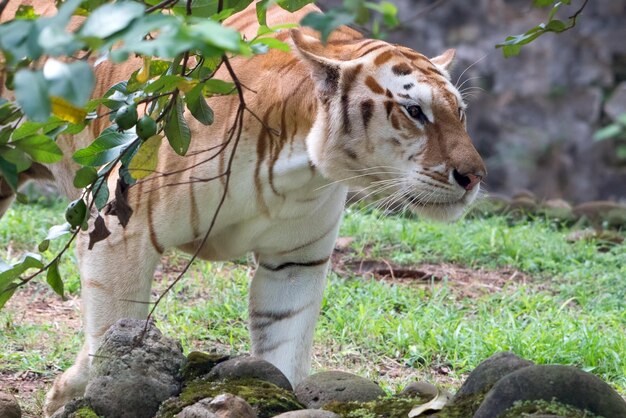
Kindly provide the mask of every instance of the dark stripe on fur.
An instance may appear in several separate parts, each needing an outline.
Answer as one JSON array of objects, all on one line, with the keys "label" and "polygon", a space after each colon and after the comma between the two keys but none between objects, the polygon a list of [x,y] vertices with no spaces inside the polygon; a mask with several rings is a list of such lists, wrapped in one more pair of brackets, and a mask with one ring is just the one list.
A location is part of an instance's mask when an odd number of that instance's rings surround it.
[{"label": "dark stripe on fur", "polygon": [[272,266],[264,263],[260,263],[260,266],[268,270],[273,271],[278,271],[293,267],[309,267],[318,266],[324,264],[328,261],[328,257],[322,259],[305,262],[287,262],[276,266]]},{"label": "dark stripe on fur", "polygon": [[374,101],[370,99],[367,100],[362,102],[361,105],[361,111],[364,127],[367,130],[369,124],[373,115],[374,103]]}]

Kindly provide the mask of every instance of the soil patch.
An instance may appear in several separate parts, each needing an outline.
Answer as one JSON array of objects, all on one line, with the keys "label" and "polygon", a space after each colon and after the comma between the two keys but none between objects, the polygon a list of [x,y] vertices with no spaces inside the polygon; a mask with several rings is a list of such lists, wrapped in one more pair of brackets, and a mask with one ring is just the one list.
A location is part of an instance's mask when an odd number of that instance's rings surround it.
[{"label": "soil patch", "polygon": [[350,237],[341,237],[332,258],[332,267],[334,272],[340,276],[353,275],[361,276],[395,284],[420,286],[427,285],[436,285],[444,282],[455,291],[459,298],[476,297],[486,293],[492,293],[501,291],[506,287],[526,284],[532,281],[531,277],[513,268],[483,269],[470,268],[450,263],[440,263],[436,264],[426,263],[415,265],[405,265],[394,263],[385,259],[367,258],[356,257],[355,253],[349,247]]}]

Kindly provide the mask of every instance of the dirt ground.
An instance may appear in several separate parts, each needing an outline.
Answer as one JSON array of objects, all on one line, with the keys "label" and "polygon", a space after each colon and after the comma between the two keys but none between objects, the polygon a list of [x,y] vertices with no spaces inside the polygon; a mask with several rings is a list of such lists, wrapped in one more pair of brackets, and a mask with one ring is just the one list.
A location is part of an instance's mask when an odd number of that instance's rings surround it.
[{"label": "dirt ground", "polygon": [[[433,285],[445,279],[458,298],[473,297],[501,290],[506,284],[527,282],[531,278],[515,270],[474,270],[452,264],[422,264],[414,266],[399,266],[382,259],[356,259],[348,247],[350,238],[340,238],[333,259],[333,269],[338,275],[355,274],[401,285],[412,286]],[[51,343],[63,347],[63,338],[81,331],[80,298],[76,296],[63,301],[43,284],[36,284],[16,293],[4,309],[11,313],[12,322],[22,327],[47,325],[49,331],[38,340],[34,348],[44,356],[50,352]],[[40,417],[44,395],[56,374],[60,373],[60,369],[40,371],[28,370],[15,373],[3,369],[0,364],[0,391],[12,393],[21,401],[25,418]],[[438,383],[444,386],[456,386],[459,382],[458,377],[449,376],[450,370],[445,364],[432,366],[430,371],[418,371],[401,364],[392,358],[380,358],[377,367],[377,375],[389,381],[398,380],[407,381],[435,376]],[[339,368],[357,370],[367,368],[362,353],[341,354],[342,365],[336,363],[337,354],[327,347],[319,347],[314,354],[313,368]],[[166,263],[159,275],[170,271]],[[11,351],[15,352],[25,349],[16,345]],[[2,323],[0,329],[13,325]]]}]

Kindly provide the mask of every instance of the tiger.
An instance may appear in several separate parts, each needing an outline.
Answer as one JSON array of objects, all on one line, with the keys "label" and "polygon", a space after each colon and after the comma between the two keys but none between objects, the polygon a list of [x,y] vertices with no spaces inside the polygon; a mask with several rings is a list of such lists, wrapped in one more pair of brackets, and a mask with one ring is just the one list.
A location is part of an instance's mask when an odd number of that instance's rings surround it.
[{"label": "tiger", "polygon": [[[249,287],[249,323],[251,354],[268,361],[282,371],[294,387],[308,375],[311,362],[313,334],[321,305],[330,259],[338,233],[348,190],[386,184],[382,194],[396,198],[417,215],[444,221],[457,219],[477,196],[487,170],[466,129],[466,103],[451,81],[449,72],[455,56],[453,48],[430,59],[410,48],[367,37],[345,25],[335,30],[324,44],[317,32],[303,26],[277,32],[274,37],[291,45],[290,51],[272,50],[264,54],[231,58],[232,69],[243,86],[243,97],[249,111],[243,115],[241,139],[233,157],[233,142],[216,158],[206,162],[206,150],[223,143],[230,133],[240,100],[237,95],[211,97],[208,102],[215,113],[215,124],[206,127],[185,113],[193,138],[187,157],[179,157],[166,143],[160,147],[157,171],[128,189],[127,199],[134,212],[125,228],[113,214],[101,214],[111,234],[90,249],[88,233],[80,232],[75,245],[80,276],[85,342],[73,365],[56,379],[46,397],[45,414],[49,417],[71,399],[84,395],[92,357],[109,327],[121,318],[147,318],[148,304],[129,301],[149,301],[153,274],[163,252],[176,247],[207,260],[230,260],[252,253],[257,266]],[[96,68],[96,96],[115,83],[127,79],[142,63],[132,60],[115,66],[106,63]],[[246,8],[223,22],[249,39],[255,37],[259,25],[254,2]],[[320,11],[311,3],[293,14],[273,5],[267,12],[267,24],[273,26],[298,23],[307,13]],[[70,198],[79,194],[70,184],[74,168],[70,161],[46,167],[43,176],[52,177]],[[219,177],[232,156],[231,180],[211,235],[202,243],[225,187],[223,178],[212,181],[197,181]],[[67,154],[89,142],[106,124],[96,120],[84,138],[58,138]],[[215,77],[228,81],[234,81],[225,68],[220,68]],[[50,6],[46,0],[31,0],[37,7]],[[118,177],[111,175],[109,186],[114,189]]]}]

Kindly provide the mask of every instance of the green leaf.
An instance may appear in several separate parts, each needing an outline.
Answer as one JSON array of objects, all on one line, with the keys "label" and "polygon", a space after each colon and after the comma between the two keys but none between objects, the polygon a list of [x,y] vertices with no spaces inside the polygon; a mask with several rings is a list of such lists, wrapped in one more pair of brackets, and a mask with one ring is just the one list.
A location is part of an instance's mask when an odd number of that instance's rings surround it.
[{"label": "green leaf", "polygon": [[47,235],[45,239],[46,240],[50,241],[67,234],[71,232],[71,226],[69,223],[65,222],[64,224],[52,226],[48,231]]},{"label": "green leaf", "polygon": [[63,157],[63,153],[56,143],[46,135],[40,134],[26,137],[17,141],[12,142],[13,145],[31,156],[34,161],[42,163],[54,163],[60,161]]},{"label": "green leaf", "polygon": [[23,19],[27,19],[31,20],[35,19],[39,16],[35,11],[33,6],[27,5],[20,5],[17,10],[15,16],[15,18]]},{"label": "green leaf", "polygon": [[49,118],[51,110],[51,104],[48,92],[48,87],[45,79],[41,71],[19,70],[15,75],[15,95],[18,103],[28,118],[34,121],[43,122]]},{"label": "green leaf", "polygon": [[209,79],[204,84],[204,94],[208,96],[215,95],[221,95],[232,94],[236,92],[236,88],[234,83],[221,80],[217,79]]},{"label": "green leaf", "polygon": [[568,28],[566,23],[560,20],[550,20],[546,26],[545,29],[547,31],[558,32],[562,32]]},{"label": "green leaf", "polygon": [[280,7],[292,13],[300,9],[308,4],[313,2],[313,0],[278,0],[277,3]]},{"label": "green leaf", "polygon": [[43,70],[43,76],[48,82],[50,95],[62,97],[73,104],[80,107],[84,106],[91,96],[94,86],[95,80],[93,72],[89,64],[82,61],[78,61],[68,64],[52,59],[48,59],[45,64]]},{"label": "green leaf", "polygon": [[193,116],[201,123],[205,125],[211,125],[214,120],[214,113],[207,103],[203,93],[203,85],[199,84],[189,91],[185,96],[187,107]]},{"label": "green leaf", "polygon": [[22,256],[19,262],[11,266],[4,263],[0,264],[0,289],[3,290],[23,273],[27,270],[33,268],[40,269],[44,267],[39,254],[27,253]]},{"label": "green leaf", "polygon": [[6,160],[0,156],[0,174],[4,182],[5,180],[7,183],[14,192],[17,192],[18,182],[18,174],[17,167],[13,164]]},{"label": "green leaf", "polygon": [[186,78],[182,76],[176,75],[163,75],[149,84],[144,90],[144,92],[149,94],[153,93],[162,92],[172,91],[180,81],[186,80]]},{"label": "green leaf", "polygon": [[28,169],[32,165],[32,161],[27,154],[22,151],[18,149],[7,146],[0,146],[0,156],[10,163],[16,166],[17,173],[22,172]]},{"label": "green leaf", "polygon": [[64,285],[58,269],[58,260],[55,259],[48,268],[47,273],[46,281],[55,292],[64,299]]},{"label": "green leaf", "polygon": [[144,6],[140,3],[128,1],[110,4],[106,4],[98,8],[92,12],[79,32],[81,36],[103,39],[129,27],[132,21],[144,15]]},{"label": "green leaf", "polygon": [[84,46],[84,43],[76,38],[73,34],[66,31],[64,27],[60,26],[47,26],[40,31],[38,38],[38,43],[48,55],[55,56],[70,55]]},{"label": "green leaf", "polygon": [[158,164],[158,154],[162,140],[162,135],[154,135],[141,144],[140,148],[129,163],[128,168],[129,173],[134,179],[138,180],[148,176],[154,172]]},{"label": "green leaf", "polygon": [[266,17],[267,13],[267,9],[270,4],[275,2],[275,0],[262,0],[256,3],[256,9],[257,19],[260,25],[265,26],[267,25]]},{"label": "green leaf", "polygon": [[76,173],[74,177],[73,184],[75,188],[80,189],[84,188],[88,186],[94,182],[98,177],[97,170],[93,167],[81,167]]},{"label": "green leaf", "polygon": [[123,151],[130,144],[136,139],[136,135],[129,131],[121,132],[117,132],[117,127],[114,125],[103,131],[97,139],[87,147],[79,150],[75,152],[72,158],[81,165],[94,167],[103,165],[116,159]]},{"label": "green leaf", "polygon": [[177,98],[176,102],[169,113],[165,124],[164,131],[173,150],[180,155],[185,155],[189,146],[191,138],[191,133],[187,123],[184,117],[184,110],[182,100]]},{"label": "green leaf", "polygon": [[210,20],[204,20],[194,19],[192,24],[187,27],[187,32],[190,37],[196,41],[228,51],[235,52],[243,52],[242,46],[244,45],[241,39],[241,35],[235,30],[231,28],[223,26],[217,22]]},{"label": "green leaf", "polygon": [[13,141],[18,140],[36,134],[40,132],[47,134],[51,132],[60,126],[64,125],[66,123],[64,121],[56,119],[57,120],[48,120],[44,122],[37,122],[27,121],[22,124],[13,131],[11,138]]},{"label": "green leaf", "polygon": [[12,296],[17,289],[17,287],[14,287],[10,289],[7,287],[13,283],[8,283],[4,288],[0,287],[0,309],[2,309],[6,303]]},{"label": "green leaf", "polygon": [[272,37],[265,37],[263,38],[258,38],[251,42],[251,45],[256,45],[261,44],[273,49],[277,49],[286,52],[290,51],[290,46],[286,43]]},{"label": "green leaf", "polygon": [[108,185],[106,181],[104,176],[101,176],[94,184],[92,188],[92,195],[95,204],[98,210],[102,210],[107,203],[109,198],[109,192]]},{"label": "green leaf", "polygon": [[346,10],[338,9],[331,9],[328,13],[324,14],[316,12],[312,12],[306,15],[301,21],[301,25],[310,27],[320,32],[321,34],[322,42],[326,42],[331,32],[339,26],[350,24],[354,22],[354,16]]},{"label": "green leaf", "polygon": [[624,132],[624,128],[621,125],[613,123],[615,124],[610,124],[602,128],[595,132],[593,137],[594,141],[601,141],[617,137]]},{"label": "green leaf", "polygon": [[41,19],[34,21],[17,19],[1,25],[0,26],[0,46],[5,52],[7,61],[11,64],[17,64],[22,58],[26,57],[32,60],[38,59],[42,55],[42,50],[37,41],[39,31],[37,24]]}]

